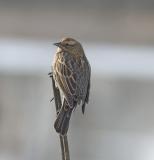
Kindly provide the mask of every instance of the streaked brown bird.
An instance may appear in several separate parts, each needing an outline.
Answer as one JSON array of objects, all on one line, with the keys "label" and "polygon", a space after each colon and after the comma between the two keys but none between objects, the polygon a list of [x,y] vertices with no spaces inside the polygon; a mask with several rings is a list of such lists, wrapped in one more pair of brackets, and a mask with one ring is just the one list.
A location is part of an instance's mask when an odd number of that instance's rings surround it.
[{"label": "streaked brown bird", "polygon": [[55,56],[52,67],[53,73],[53,77],[55,81],[56,85],[62,94],[63,95],[63,99],[62,106],[59,112],[56,120],[54,124],[55,130],[62,135],[68,134],[67,133],[69,126],[69,122],[72,112],[76,107],[78,105],[82,105],[82,113],[84,113],[86,103],[88,103],[89,99],[90,84],[90,80],[91,70],[90,65],[84,53],[83,47],[82,46],[79,42],[74,39],[70,38],[64,38],[58,43],[53,44],[58,47],[56,54],[55,55]]}]

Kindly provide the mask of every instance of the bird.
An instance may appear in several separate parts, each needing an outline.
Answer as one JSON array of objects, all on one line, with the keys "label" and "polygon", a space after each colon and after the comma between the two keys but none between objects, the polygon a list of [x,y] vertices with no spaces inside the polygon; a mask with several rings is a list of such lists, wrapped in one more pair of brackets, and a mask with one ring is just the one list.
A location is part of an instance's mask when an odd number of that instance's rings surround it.
[{"label": "bird", "polygon": [[82,113],[84,114],[85,109],[85,105],[89,102],[90,84],[91,71],[91,67],[82,47],[81,43],[74,39],[69,37],[64,38],[60,40],[62,41],[53,44],[58,47],[52,64],[52,66],[53,78],[57,87],[62,95],[62,104],[54,124],[54,127],[57,133],[61,135],[66,135],[68,131],[70,118],[72,113],[72,111],[74,111],[77,106],[82,106]]}]

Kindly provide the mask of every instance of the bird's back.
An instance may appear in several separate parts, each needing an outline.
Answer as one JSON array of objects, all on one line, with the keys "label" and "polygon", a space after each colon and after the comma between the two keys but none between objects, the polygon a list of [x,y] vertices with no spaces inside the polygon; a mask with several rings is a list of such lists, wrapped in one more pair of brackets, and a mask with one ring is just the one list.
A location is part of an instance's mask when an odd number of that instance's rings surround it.
[{"label": "bird's back", "polygon": [[59,86],[67,100],[71,102],[69,103],[73,103],[74,100],[76,100],[78,104],[85,99],[87,91],[88,84],[90,79],[90,67],[88,63],[87,59],[83,59],[82,57],[74,57],[76,56],[69,53],[65,52],[60,51],[62,52],[58,52],[53,65],[54,69],[53,68],[54,72],[55,78]]}]

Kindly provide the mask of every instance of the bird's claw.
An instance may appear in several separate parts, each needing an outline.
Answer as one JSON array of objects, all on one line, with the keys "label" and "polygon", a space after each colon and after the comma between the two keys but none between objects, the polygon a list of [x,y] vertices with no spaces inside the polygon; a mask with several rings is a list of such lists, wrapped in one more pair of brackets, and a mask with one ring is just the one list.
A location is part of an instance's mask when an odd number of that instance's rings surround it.
[{"label": "bird's claw", "polygon": [[54,99],[54,96],[50,101],[51,103]]},{"label": "bird's claw", "polygon": [[48,74],[50,78],[53,77],[53,72],[49,72]]},{"label": "bird's claw", "polygon": [[56,112],[57,112],[57,116],[59,114],[60,110],[59,108]]}]

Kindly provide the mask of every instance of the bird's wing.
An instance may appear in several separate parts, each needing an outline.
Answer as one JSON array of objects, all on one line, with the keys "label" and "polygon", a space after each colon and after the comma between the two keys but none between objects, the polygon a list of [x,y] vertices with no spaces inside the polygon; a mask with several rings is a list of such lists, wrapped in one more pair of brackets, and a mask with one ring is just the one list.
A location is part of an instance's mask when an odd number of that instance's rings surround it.
[{"label": "bird's wing", "polygon": [[87,61],[88,67],[87,68],[87,72],[88,76],[87,74],[88,80],[87,92],[86,95],[85,101],[87,104],[89,100],[90,88],[91,84],[90,86],[91,76],[91,68],[89,62]]},{"label": "bird's wing", "polygon": [[90,82],[91,72],[91,68],[89,63],[86,57],[85,58],[84,66],[85,64],[84,69],[85,67],[84,72],[84,84],[85,82],[84,86],[85,86],[83,95],[82,100],[82,113],[84,114],[85,109],[85,105],[89,102],[90,86]]},{"label": "bird's wing", "polygon": [[55,71],[56,80],[64,95],[66,99],[69,104],[70,107],[74,107],[74,100],[78,101],[77,100],[77,98],[79,87],[79,83],[78,83],[81,76],[82,71],[81,71],[79,62],[78,61],[75,57],[68,55],[62,55],[64,56],[59,56],[56,63],[55,64],[54,73]]}]

